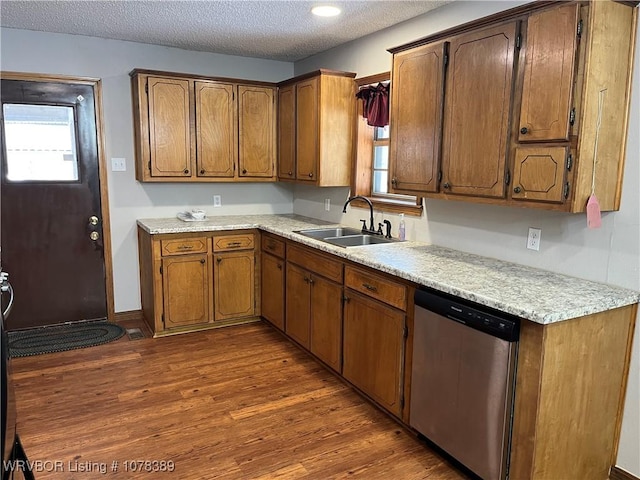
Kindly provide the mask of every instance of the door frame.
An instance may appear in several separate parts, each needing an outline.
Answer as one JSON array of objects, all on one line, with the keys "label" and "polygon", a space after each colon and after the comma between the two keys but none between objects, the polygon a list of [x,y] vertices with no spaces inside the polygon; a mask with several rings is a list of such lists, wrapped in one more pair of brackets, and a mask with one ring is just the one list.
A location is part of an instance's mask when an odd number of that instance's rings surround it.
[{"label": "door frame", "polygon": [[19,72],[0,71],[1,79],[36,82],[50,82],[89,85],[93,88],[95,101],[95,115],[98,161],[101,207],[101,218],[103,238],[103,254],[105,270],[105,282],[107,309],[107,319],[111,322],[115,322],[112,252],[109,208],[107,178],[107,168],[105,152],[104,129],[102,101],[102,84],[99,78]]}]

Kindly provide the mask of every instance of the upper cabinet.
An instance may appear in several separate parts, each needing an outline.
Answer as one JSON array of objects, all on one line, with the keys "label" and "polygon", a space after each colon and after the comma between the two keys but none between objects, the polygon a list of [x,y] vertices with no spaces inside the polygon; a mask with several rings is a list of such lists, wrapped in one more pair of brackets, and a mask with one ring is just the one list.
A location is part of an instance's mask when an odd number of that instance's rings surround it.
[{"label": "upper cabinet", "polygon": [[474,31],[451,39],[445,105],[442,156],[442,189],[453,194],[489,197],[504,197],[505,176],[514,55],[518,24],[511,22],[506,24]]},{"label": "upper cabinet", "polygon": [[136,146],[136,176],[139,181],[151,182],[272,181],[276,180],[276,89],[274,85],[255,82],[199,77],[188,77],[181,74],[135,70],[131,72],[133,97]]},{"label": "upper cabinet", "polygon": [[348,186],[350,182],[351,162],[354,145],[355,109],[356,105],[355,94],[354,73],[321,70],[280,83],[278,87],[278,139],[279,161],[278,180],[293,181],[319,186]]},{"label": "upper cabinet", "polygon": [[392,95],[391,102],[390,145],[389,165],[392,193],[404,193],[412,195],[416,193],[437,191],[440,159],[442,112],[444,97],[444,76],[447,42],[438,42],[398,53],[393,59]]},{"label": "upper cabinet", "polygon": [[[619,210],[627,131],[637,10],[624,2],[604,0],[591,2],[532,3],[393,49],[391,152],[392,187],[396,190],[430,197],[578,212],[584,212],[594,184],[602,211]],[[440,52],[444,53],[444,62],[436,61]],[[409,69],[411,59],[418,66]]]}]

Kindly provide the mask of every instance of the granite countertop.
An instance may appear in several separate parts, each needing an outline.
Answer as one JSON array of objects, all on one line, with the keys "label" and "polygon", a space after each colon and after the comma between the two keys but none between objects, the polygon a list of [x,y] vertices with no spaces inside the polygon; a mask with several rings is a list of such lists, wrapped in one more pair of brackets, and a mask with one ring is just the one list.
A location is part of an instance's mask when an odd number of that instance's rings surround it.
[{"label": "granite countertop", "polygon": [[503,261],[418,242],[409,241],[358,247],[343,248],[304,236],[294,232],[304,229],[337,225],[319,220],[295,215],[248,215],[211,217],[202,222],[185,222],[176,218],[142,219],[137,221],[138,225],[150,234],[161,234],[214,231],[258,228],[355,262],[440,291],[447,293],[541,324],[548,324],[609,310],[640,302],[640,293],[626,289]]}]

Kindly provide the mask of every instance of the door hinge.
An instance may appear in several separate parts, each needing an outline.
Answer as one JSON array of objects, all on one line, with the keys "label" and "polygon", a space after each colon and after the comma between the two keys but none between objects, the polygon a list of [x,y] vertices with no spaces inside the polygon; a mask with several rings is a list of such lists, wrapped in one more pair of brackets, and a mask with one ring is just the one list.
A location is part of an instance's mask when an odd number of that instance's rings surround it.
[{"label": "door hinge", "polygon": [[569,122],[571,126],[573,126],[575,122],[576,113],[575,108],[575,107],[571,109],[570,113]]},{"label": "door hinge", "polygon": [[582,33],[583,29],[583,21],[581,20],[579,20],[577,27],[577,37],[580,38],[581,38]]},{"label": "door hinge", "polygon": [[440,183],[442,179],[443,175],[442,171],[439,171],[438,174],[437,179],[438,183]]},{"label": "door hinge", "polygon": [[401,409],[404,409],[405,405],[405,400],[404,395],[401,395],[400,398],[400,403]]},{"label": "door hinge", "polygon": [[145,83],[145,93],[148,94],[148,83]]},{"label": "door hinge", "polygon": [[235,99],[235,92],[236,91],[232,90],[232,101],[236,100]]},{"label": "door hinge", "polygon": [[508,170],[506,171],[505,180],[505,185],[509,186],[508,185],[510,184],[511,176],[510,171]]},{"label": "door hinge", "polygon": [[161,265],[159,270],[161,275],[163,274],[163,269]]},{"label": "door hinge", "polygon": [[405,325],[403,328],[403,337],[404,339],[408,338],[408,327]]},{"label": "door hinge", "polygon": [[161,320],[164,327],[165,325],[165,320],[164,313],[161,314]]},{"label": "door hinge", "polygon": [[445,53],[443,61],[444,65],[444,67],[447,67],[449,62],[449,56],[450,55],[446,54]]},{"label": "door hinge", "polygon": [[572,154],[569,154],[566,161],[566,167],[567,171],[571,171],[573,160]]},{"label": "door hinge", "polygon": [[516,49],[520,49],[521,47],[521,34],[518,34],[516,38],[515,45]]},{"label": "door hinge", "polygon": [[151,170],[151,160],[149,160],[148,164],[148,168],[150,172]]},{"label": "door hinge", "polygon": [[567,182],[564,187],[564,189],[563,193],[564,199],[567,199],[569,196],[570,189],[570,185],[569,182]]}]

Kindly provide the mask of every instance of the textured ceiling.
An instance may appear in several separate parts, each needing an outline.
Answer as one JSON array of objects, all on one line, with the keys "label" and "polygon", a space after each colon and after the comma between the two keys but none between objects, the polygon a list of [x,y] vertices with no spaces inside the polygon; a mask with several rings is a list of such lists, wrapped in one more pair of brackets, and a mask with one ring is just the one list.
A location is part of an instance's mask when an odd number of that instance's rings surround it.
[{"label": "textured ceiling", "polygon": [[[183,48],[193,50],[287,61],[296,61],[417,16],[453,0],[360,0],[327,2],[298,0],[227,1],[217,0],[79,0],[0,0],[0,23],[3,27],[92,36]],[[311,7],[320,4],[338,5],[344,11],[339,17],[321,18],[310,14]]]}]

